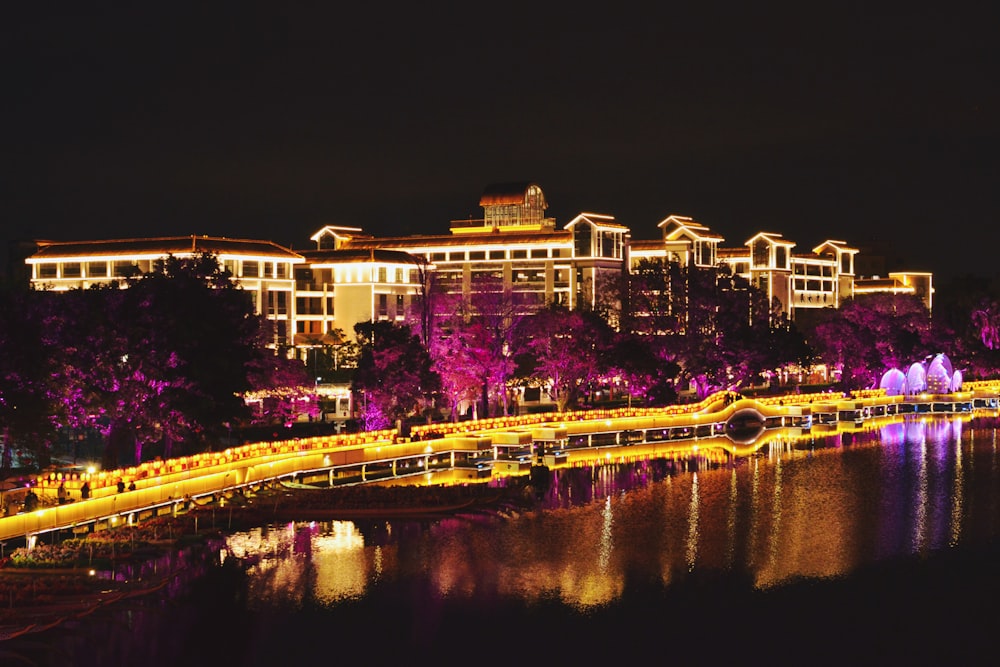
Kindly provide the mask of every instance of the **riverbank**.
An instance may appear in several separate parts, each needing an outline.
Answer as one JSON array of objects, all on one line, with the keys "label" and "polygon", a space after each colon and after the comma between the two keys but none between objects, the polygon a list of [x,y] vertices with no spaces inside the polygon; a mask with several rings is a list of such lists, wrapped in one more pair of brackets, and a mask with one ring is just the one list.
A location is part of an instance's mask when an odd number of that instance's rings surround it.
[{"label": "riverbank", "polygon": [[[530,487],[516,483],[503,488],[480,484],[441,486],[398,485],[394,486],[363,485],[329,488],[272,483],[253,489],[241,489],[198,501],[190,500],[184,511],[57,542],[36,544],[32,549],[18,548],[0,562],[0,640],[47,629],[57,624],[92,612],[97,608],[157,591],[167,580],[162,577],[152,582],[143,579],[139,565],[187,548],[195,547],[228,532],[253,528],[278,520],[429,519],[465,511],[503,512],[529,509],[535,500]],[[137,573],[132,577],[115,577],[131,570]]]}]

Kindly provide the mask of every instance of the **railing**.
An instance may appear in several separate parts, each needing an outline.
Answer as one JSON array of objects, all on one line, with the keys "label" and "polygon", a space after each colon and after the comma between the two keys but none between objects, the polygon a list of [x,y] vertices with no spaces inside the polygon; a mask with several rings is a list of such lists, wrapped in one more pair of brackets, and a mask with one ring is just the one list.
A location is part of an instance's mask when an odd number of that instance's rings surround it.
[{"label": "railing", "polygon": [[[827,393],[748,399],[723,391],[695,404],[656,408],[636,407],[501,417],[456,423],[423,425],[412,428],[410,438],[401,438],[394,429],[253,444],[164,461],[152,461],[133,467],[76,476],[48,475],[36,478],[33,487],[45,506],[37,510],[0,518],[0,541],[92,523],[101,524],[142,518],[144,513],[174,510],[185,497],[198,497],[303,472],[358,466],[364,479],[364,466],[453,453],[497,460],[500,449],[532,443],[568,442],[571,438],[604,433],[677,429],[678,437],[714,437],[726,434],[726,424],[738,413],[756,412],[764,423],[810,430],[814,417],[827,414],[834,423],[848,412],[852,420],[887,414],[886,405],[898,411],[904,406],[946,406],[959,413],[978,400],[995,409],[999,387],[993,385],[951,395],[910,397],[888,396],[882,391],[858,392],[849,397]],[[73,502],[57,505],[56,494],[60,484],[69,489]],[[117,492],[119,481],[136,483],[135,491]],[[92,497],[78,500],[83,483],[90,485]]]}]

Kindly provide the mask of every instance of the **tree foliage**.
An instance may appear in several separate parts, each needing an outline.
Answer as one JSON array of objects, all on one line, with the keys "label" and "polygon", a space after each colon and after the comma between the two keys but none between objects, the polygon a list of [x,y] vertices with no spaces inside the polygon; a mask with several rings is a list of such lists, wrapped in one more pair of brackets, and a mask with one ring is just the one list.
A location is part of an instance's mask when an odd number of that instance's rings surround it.
[{"label": "tree foliage", "polygon": [[518,332],[519,342],[517,349],[528,357],[531,375],[545,382],[551,382],[553,396],[560,411],[575,408],[584,392],[596,382],[606,369],[607,350],[610,346],[613,333],[604,321],[595,314],[578,310],[570,310],[560,305],[552,304],[521,321]]},{"label": "tree foliage", "polygon": [[809,339],[819,358],[831,367],[841,369],[841,385],[847,390],[876,387],[883,373],[892,368],[906,369],[910,364],[945,349],[945,341],[939,336],[940,330],[932,326],[930,314],[920,299],[912,295],[873,294],[846,300],[839,309],[829,309],[810,334]]},{"label": "tree foliage", "polygon": [[440,390],[440,377],[433,369],[430,355],[418,336],[413,333],[408,325],[387,321],[357,323],[354,329],[362,350],[352,384],[352,391],[361,398],[365,430],[385,428],[417,411],[419,407],[432,404],[434,397]]},{"label": "tree foliage", "polygon": [[[108,438],[103,462],[107,467],[143,460],[143,448],[155,443],[167,457],[178,452],[174,449],[204,449],[223,432],[225,425],[239,424],[250,418],[243,397],[255,384],[274,383],[279,367],[267,337],[269,322],[255,313],[250,293],[240,289],[211,254],[190,258],[166,257],[148,273],[132,275],[123,286],[112,284],[62,292],[28,292],[10,301],[12,321],[24,322],[20,327],[6,327],[0,345],[0,366],[7,366],[0,395],[12,398],[15,391],[21,392],[16,413],[0,416],[3,428],[23,442],[28,440],[28,427],[16,418],[21,414],[45,415],[53,427],[97,429]],[[38,378],[36,383],[15,368],[20,362]],[[32,331],[31,340],[16,338]],[[288,367],[284,382],[295,369]]]}]

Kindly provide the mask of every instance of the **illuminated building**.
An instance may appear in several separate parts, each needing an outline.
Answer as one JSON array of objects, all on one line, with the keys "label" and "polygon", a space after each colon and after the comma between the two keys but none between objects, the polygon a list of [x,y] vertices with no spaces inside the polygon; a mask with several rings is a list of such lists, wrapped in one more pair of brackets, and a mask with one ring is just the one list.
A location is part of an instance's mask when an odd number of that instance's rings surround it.
[{"label": "illuminated building", "polygon": [[761,232],[736,248],[722,247],[725,239],[690,217],[671,215],[659,223],[660,239],[632,240],[629,229],[606,214],[581,213],[561,227],[544,215],[548,205],[540,187],[531,181],[487,186],[480,199],[483,218],[452,220],[448,234],[374,237],[355,227],[326,225],[311,236],[316,248],[298,252],[269,242],[197,236],[69,242],[39,241],[37,250],[26,259],[36,289],[65,290],[114,281],[152,269],[154,262],[167,256],[186,257],[208,252],[216,255],[242,287],[253,292],[256,310],[276,322],[276,344],[303,348],[327,344],[334,328],[350,335],[357,321],[413,321],[415,309],[430,292],[468,297],[486,284],[502,286],[517,312],[529,313],[551,302],[573,307],[595,304],[608,283],[646,258],[708,268],[723,262],[775,300],[792,319],[802,310],[835,307],[854,295],[877,292],[915,294],[930,308],[933,290],[931,273],[893,272],[886,278],[861,278],[855,272],[856,249],[841,241],[827,240],[808,253],[794,253],[795,244],[776,233]]},{"label": "illuminated building", "polygon": [[294,266],[304,261],[301,255],[269,241],[233,239],[193,235],[188,236],[64,242],[37,241],[37,250],[25,260],[31,271],[31,283],[37,289],[61,291],[117,282],[123,285],[127,278],[150,272],[158,261],[170,256],[184,259],[211,253],[243,288],[251,293],[256,312],[275,322],[275,345],[289,345],[293,320]]}]

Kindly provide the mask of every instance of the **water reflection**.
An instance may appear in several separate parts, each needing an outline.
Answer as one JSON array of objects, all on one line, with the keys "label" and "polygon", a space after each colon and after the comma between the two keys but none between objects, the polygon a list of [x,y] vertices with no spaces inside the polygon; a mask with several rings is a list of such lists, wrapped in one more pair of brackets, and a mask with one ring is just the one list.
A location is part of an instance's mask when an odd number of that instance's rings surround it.
[{"label": "water reflection", "polygon": [[992,516],[967,500],[976,493],[988,493],[994,507],[997,475],[995,438],[963,439],[962,418],[896,418],[847,433],[774,435],[751,455],[698,460],[643,458],[605,465],[587,464],[556,470],[539,510],[512,516],[469,514],[431,522],[289,524],[232,536],[227,548],[235,557],[254,560],[250,573],[250,604],[263,607],[297,607],[307,603],[331,604],[363,596],[380,583],[426,579],[437,596],[465,599],[556,599],[577,609],[607,604],[619,598],[628,583],[647,581],[668,584],[693,574],[734,573],[745,575],[760,589],[803,578],[831,578],[846,575],[861,566],[887,558],[942,549],[975,537],[994,536]]},{"label": "water reflection", "polygon": [[[179,570],[160,598],[145,597],[49,630],[44,643],[34,637],[0,643],[0,664],[78,665],[139,664],[149,667],[203,664],[267,665],[324,661],[391,664],[429,654],[440,664],[519,661],[593,664],[648,661],[650,640],[681,664],[718,664],[715,638],[752,652],[768,629],[768,662],[799,664],[804,654],[829,656],[828,664],[855,662],[859,655],[892,655],[905,664],[979,664],[951,654],[955,647],[979,648],[993,641],[990,632],[969,632],[1000,620],[988,605],[965,601],[996,589],[995,552],[988,550],[966,580],[952,573],[932,587],[900,565],[897,557],[947,552],[961,554],[955,547],[991,544],[1000,533],[1000,460],[994,420],[937,416],[888,419],[849,429],[770,431],[755,447],[733,452],[710,442],[647,455],[641,445],[600,453],[555,471],[537,509],[518,513],[472,512],[437,520],[281,523],[231,535],[202,561],[187,553],[125,574],[143,578]],[[523,654],[530,631],[546,630],[548,653]],[[879,562],[892,564],[871,577],[850,577]],[[849,605],[830,630],[829,611]],[[804,592],[789,604],[788,590]]]}]

